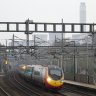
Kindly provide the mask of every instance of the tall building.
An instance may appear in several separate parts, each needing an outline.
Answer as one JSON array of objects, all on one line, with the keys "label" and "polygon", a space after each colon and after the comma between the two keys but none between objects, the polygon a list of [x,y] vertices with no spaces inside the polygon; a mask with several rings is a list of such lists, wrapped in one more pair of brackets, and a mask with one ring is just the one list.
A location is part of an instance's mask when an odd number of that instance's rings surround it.
[{"label": "tall building", "polygon": [[[86,23],[86,7],[85,2],[81,2],[80,5],[80,23]],[[84,31],[86,31],[86,27],[84,27]]]},{"label": "tall building", "polygon": [[[78,43],[81,44],[86,43],[86,41],[87,39],[87,43],[90,44],[92,43],[91,37],[90,36],[89,38],[87,33],[80,33],[82,34],[78,34],[72,35],[72,39],[78,39]],[[81,2],[80,5],[80,23],[86,23],[86,6],[85,2]],[[87,29],[85,25],[83,30],[86,31],[87,31]],[[85,41],[83,40],[84,38],[85,40]]]},{"label": "tall building", "polygon": [[[86,6],[85,2],[81,2],[80,5],[80,23],[86,23]],[[78,39],[76,38],[81,39],[82,39],[88,34],[84,33],[82,34],[74,34],[72,35],[72,39]],[[83,30],[86,31],[86,27],[85,25]]]}]

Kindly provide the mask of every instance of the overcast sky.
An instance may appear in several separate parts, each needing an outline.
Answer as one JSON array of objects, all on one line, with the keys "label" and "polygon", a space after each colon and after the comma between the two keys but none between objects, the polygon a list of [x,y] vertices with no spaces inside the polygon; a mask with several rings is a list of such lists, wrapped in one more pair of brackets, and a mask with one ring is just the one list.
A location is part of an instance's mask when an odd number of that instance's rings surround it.
[{"label": "overcast sky", "polygon": [[[92,22],[96,23],[96,10],[95,12],[96,6],[96,0],[0,0],[0,22],[4,22],[8,21],[9,22],[20,21],[24,22],[25,20],[29,18],[30,19],[37,22],[61,22],[62,17],[65,23],[67,22],[67,23],[71,22],[73,23],[78,22],[78,23],[80,22],[79,17],[80,11],[79,7],[80,9],[80,2],[85,2],[86,4],[87,18],[86,18],[88,23],[94,23]],[[0,33],[0,39],[6,39],[11,38],[12,34],[8,33]],[[21,37],[25,38],[26,37],[22,34],[16,34],[17,35],[20,37]],[[22,35],[20,36],[18,35]]]}]

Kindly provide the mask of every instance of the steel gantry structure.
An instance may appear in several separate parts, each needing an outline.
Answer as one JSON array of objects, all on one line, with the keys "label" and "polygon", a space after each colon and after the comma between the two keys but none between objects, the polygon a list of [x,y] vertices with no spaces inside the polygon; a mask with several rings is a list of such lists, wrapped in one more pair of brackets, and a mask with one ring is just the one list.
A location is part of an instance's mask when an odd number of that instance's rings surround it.
[{"label": "steel gantry structure", "polygon": [[[27,20],[24,22],[0,22],[0,32],[25,32],[27,34],[32,34],[34,32],[39,32],[46,33],[44,32],[49,33],[93,33],[91,32],[95,33],[96,31],[96,24],[94,23],[52,23],[38,22],[32,22],[34,21],[27,19],[29,20]],[[84,30],[84,27],[88,28],[86,29],[88,30]],[[20,29],[21,25],[23,28],[24,29]],[[13,25],[14,27],[11,29],[11,28]],[[59,31],[58,29],[59,27]]]},{"label": "steel gantry structure", "polygon": [[[37,46],[29,46],[29,35],[33,33],[34,32],[41,33],[39,32],[44,33],[92,33],[92,34],[96,33],[96,24],[94,23],[63,23],[63,19],[61,23],[54,23],[38,22],[33,22],[33,20],[28,20],[30,19],[26,20],[25,22],[0,22],[0,32],[21,32],[25,33],[27,38],[26,41],[26,46],[22,46],[23,49],[27,49],[27,52],[30,48],[35,49],[33,48]],[[18,47],[20,46],[15,47],[14,45],[12,46],[7,47],[9,46],[5,47],[9,49],[11,48],[12,50],[12,48],[15,49],[13,48],[17,49],[17,47],[20,48]],[[86,30],[84,30],[85,28],[83,27],[86,27]],[[5,46],[1,47],[1,48],[5,48],[3,47]],[[22,30],[21,28],[22,26]],[[39,47],[38,45],[37,47]]]}]

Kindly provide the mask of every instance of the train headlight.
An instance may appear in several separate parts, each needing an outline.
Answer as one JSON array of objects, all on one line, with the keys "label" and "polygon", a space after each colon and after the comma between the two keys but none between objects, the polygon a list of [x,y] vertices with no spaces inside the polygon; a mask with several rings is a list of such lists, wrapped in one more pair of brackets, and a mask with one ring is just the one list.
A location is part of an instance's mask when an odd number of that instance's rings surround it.
[{"label": "train headlight", "polygon": [[51,80],[50,76],[49,78],[48,76],[47,81],[50,82]]},{"label": "train headlight", "polygon": [[24,69],[26,69],[26,66],[21,67]]},{"label": "train headlight", "polygon": [[6,59],[5,64],[8,64],[8,61]]},{"label": "train headlight", "polygon": [[62,83],[64,83],[64,80],[61,80]]}]

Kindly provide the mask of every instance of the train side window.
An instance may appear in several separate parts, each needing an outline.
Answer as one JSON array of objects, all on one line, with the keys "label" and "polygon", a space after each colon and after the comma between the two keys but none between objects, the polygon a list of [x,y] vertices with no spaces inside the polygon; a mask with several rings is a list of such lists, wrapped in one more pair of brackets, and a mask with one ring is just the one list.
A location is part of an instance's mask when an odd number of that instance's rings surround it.
[{"label": "train side window", "polygon": [[36,75],[40,76],[40,72],[38,71],[34,71],[34,75]]}]

